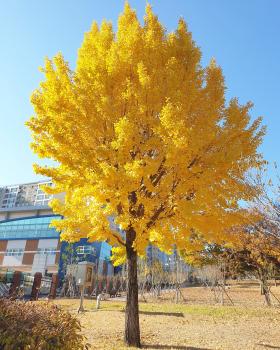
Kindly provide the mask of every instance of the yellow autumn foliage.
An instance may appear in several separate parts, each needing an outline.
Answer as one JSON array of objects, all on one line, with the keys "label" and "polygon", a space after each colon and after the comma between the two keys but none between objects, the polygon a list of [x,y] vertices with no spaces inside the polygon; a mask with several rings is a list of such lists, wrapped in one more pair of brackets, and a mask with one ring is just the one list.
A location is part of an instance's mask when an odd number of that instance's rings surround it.
[{"label": "yellow autumn foliage", "polygon": [[190,238],[193,230],[209,241],[226,241],[228,228],[240,222],[239,202],[250,200],[255,190],[246,183],[246,174],[249,169],[261,167],[263,160],[257,150],[264,134],[260,118],[251,123],[249,114],[252,104],[241,105],[236,98],[226,104],[224,78],[220,67],[212,60],[206,69],[201,66],[201,51],[195,44],[184,20],[180,19],[176,31],[168,34],[148,4],[143,26],[139,21],[135,13],[126,2],[115,33],[111,23],[104,21],[99,28],[95,22],[86,34],[78,55],[76,68],[71,70],[61,54],[46,60],[43,70],[45,78],[31,97],[35,115],[27,122],[33,137],[32,149],[40,157],[57,161],[55,166],[35,166],[35,171],[53,179],[54,186],[46,190],[52,193],[65,193],[65,201],[53,200],[52,205],[54,212],[63,215],[63,219],[54,223],[57,229],[62,231],[62,239],[74,242],[85,236],[91,241],[104,240],[119,248],[117,255],[126,251],[122,248],[125,238],[116,229],[112,229],[107,217],[114,218],[114,223],[125,231],[133,228],[136,234],[133,246],[139,255],[144,255],[145,249],[150,242],[168,253],[175,244],[179,250],[186,250],[191,244]]}]

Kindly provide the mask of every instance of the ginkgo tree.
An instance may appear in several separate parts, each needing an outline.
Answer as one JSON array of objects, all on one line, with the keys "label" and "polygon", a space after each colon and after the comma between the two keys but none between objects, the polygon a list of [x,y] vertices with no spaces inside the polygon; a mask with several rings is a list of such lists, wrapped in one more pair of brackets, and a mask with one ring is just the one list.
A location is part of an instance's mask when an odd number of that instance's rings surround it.
[{"label": "ginkgo tree", "polygon": [[[252,197],[254,191],[246,182],[246,173],[249,169],[261,166],[263,161],[257,150],[264,133],[260,117],[251,123],[249,114],[252,104],[239,105],[237,98],[225,103],[225,85],[221,69],[213,59],[207,68],[201,66],[201,52],[194,42],[184,20],[180,19],[176,31],[168,33],[152,11],[151,6],[147,4],[144,24],[140,23],[134,10],[126,3],[115,33],[110,22],[103,21],[100,28],[95,22],[86,34],[78,55],[76,68],[71,70],[61,54],[46,60],[43,70],[45,78],[34,92],[31,99],[35,112],[27,124],[31,130],[33,139],[32,149],[40,157],[55,160],[55,166],[35,166],[36,172],[50,177],[55,185],[45,190],[52,193],[65,192],[65,201],[53,200],[52,205],[54,212],[63,215],[63,220],[53,223],[62,233],[60,238],[72,242],[86,236],[89,241],[106,240],[125,254],[128,266],[128,286],[125,325],[125,340],[128,345],[140,346],[140,337],[138,307],[137,256],[144,256],[147,245],[151,243],[169,253],[176,246],[178,250],[187,250],[193,230],[203,233],[210,240],[225,239],[226,228],[236,224],[239,219],[235,213],[241,199],[246,201]],[[125,236],[113,229],[107,217],[113,217],[115,224],[125,231]]]}]

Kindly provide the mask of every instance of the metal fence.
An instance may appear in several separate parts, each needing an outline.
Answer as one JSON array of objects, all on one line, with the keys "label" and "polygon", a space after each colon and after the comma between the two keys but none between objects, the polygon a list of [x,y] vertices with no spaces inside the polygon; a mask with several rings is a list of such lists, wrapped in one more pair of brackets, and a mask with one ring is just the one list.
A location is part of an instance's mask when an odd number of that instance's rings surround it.
[{"label": "metal fence", "polygon": [[[14,298],[27,299],[31,297],[33,285],[34,285],[34,275],[27,274],[18,272],[14,272],[8,271],[9,272],[0,271],[0,297],[10,297],[12,293]],[[42,297],[46,296],[50,293],[52,278],[48,276],[43,276],[40,285],[39,284],[37,296]],[[14,281],[14,274],[18,274],[19,277],[17,282]],[[13,289],[13,283],[16,283]]]}]

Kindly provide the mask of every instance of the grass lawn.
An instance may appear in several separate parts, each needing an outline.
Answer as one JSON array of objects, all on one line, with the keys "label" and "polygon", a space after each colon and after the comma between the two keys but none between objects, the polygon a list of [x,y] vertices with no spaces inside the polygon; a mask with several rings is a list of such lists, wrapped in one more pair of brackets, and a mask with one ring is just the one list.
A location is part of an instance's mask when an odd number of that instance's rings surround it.
[{"label": "grass lawn", "polygon": [[[158,303],[153,302],[145,303],[140,303],[140,318],[141,336],[143,348],[150,349],[187,349],[191,350],[222,349],[236,350],[263,349],[280,349],[280,309],[257,306],[219,306],[203,304],[176,304],[165,301]],[[91,345],[91,349],[127,349],[123,344],[124,316],[124,302],[111,300],[101,302],[101,309],[95,310],[96,300],[85,300],[85,312],[76,316],[81,320],[83,331]],[[55,300],[55,303],[76,314],[80,300],[69,300]]]}]

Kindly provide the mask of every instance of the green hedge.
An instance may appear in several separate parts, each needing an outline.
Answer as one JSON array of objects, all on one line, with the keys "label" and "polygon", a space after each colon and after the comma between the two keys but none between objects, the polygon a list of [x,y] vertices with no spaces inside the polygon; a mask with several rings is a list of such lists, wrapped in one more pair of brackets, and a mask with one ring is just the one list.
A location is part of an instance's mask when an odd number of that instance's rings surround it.
[{"label": "green hedge", "polygon": [[32,302],[14,301],[2,299],[0,302],[0,349],[4,350],[83,350],[89,348],[85,344],[85,340],[81,333],[81,326],[79,321],[69,313],[57,307],[56,305],[45,302]]}]

